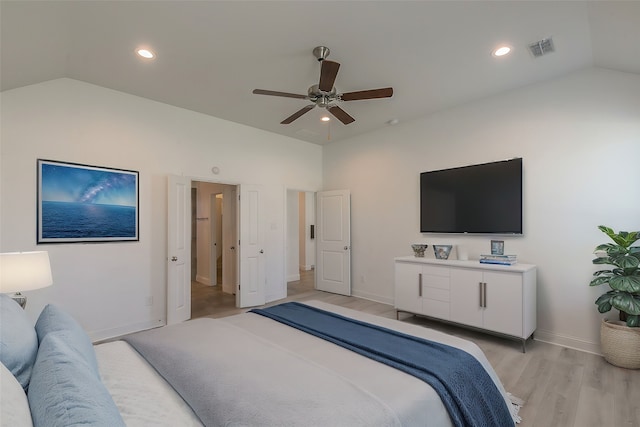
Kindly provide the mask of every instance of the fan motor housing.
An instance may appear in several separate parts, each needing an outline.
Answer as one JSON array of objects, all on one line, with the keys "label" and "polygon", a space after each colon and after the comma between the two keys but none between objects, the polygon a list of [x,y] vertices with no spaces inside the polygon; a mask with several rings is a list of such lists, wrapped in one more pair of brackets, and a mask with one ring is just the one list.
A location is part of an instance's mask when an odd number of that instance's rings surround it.
[{"label": "fan motor housing", "polygon": [[309,100],[315,103],[320,107],[326,107],[330,103],[338,99],[337,90],[336,92],[335,86],[330,92],[326,92],[319,90],[318,85],[312,85],[308,90],[308,96]]}]

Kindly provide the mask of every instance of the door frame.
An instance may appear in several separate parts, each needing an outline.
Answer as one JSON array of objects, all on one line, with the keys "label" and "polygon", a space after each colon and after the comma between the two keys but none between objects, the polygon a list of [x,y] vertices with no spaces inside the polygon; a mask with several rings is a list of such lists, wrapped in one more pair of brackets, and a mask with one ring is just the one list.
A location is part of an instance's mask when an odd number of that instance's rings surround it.
[{"label": "door frame", "polygon": [[[284,298],[288,297],[287,282],[287,272],[288,268],[287,257],[287,244],[289,236],[287,231],[289,218],[288,217],[288,192],[292,191],[308,193],[313,193],[314,201],[318,191],[323,191],[321,190],[303,189],[295,187],[296,188],[286,187],[285,185],[284,192],[284,203],[283,207],[284,215],[284,239],[283,243],[284,253],[284,261],[283,265],[282,276],[284,279],[284,283],[283,288]],[[313,244],[315,250],[317,248],[316,241],[315,238]],[[315,288],[315,275],[314,277],[314,290]],[[318,222],[316,217],[314,222]],[[314,211],[314,218],[316,215]]]},{"label": "door frame", "polygon": [[[209,203],[210,213],[209,218],[210,216],[210,241],[211,245],[209,257],[210,269],[209,267],[210,286],[218,286],[217,279],[218,274],[217,259],[222,250],[222,235],[218,236],[218,228],[222,228],[218,220],[218,216],[222,216],[222,212],[218,207],[218,195],[222,195],[222,200],[225,200],[222,192],[219,193],[211,193]],[[220,240],[221,244],[219,248],[217,244],[218,240]],[[223,186],[227,184],[219,184]]]},{"label": "door frame", "polygon": [[[182,175],[181,177],[188,180],[190,189],[194,182],[201,182],[215,184],[234,186],[234,187],[239,188],[240,184],[226,181],[200,177],[192,176],[187,175],[187,176]],[[190,271],[191,267],[191,257],[185,262],[189,265],[184,267]],[[169,304],[167,303],[165,315],[167,316],[167,323],[168,325],[169,313]],[[169,291],[169,277],[167,276],[166,289],[165,293]],[[190,301],[191,297],[191,288],[192,287],[188,286],[188,290],[189,296],[188,300]],[[239,255],[236,250],[236,256],[238,260],[236,264],[239,268]],[[189,238],[193,237],[194,230],[192,228]],[[188,202],[191,203],[191,198],[189,195]],[[171,255],[167,253],[167,257],[170,257]],[[167,206],[167,210],[171,207]],[[236,222],[238,227],[240,225]],[[189,319],[191,315],[189,312]]]}]

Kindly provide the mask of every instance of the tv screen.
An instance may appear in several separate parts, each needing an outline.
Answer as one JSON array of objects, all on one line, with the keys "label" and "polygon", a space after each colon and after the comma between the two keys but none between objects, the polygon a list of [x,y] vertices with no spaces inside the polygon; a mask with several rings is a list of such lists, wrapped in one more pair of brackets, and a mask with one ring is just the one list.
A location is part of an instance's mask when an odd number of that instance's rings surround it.
[{"label": "tv screen", "polygon": [[466,233],[489,234],[522,234],[522,158],[442,170],[423,172],[420,176],[420,232],[425,233]]}]

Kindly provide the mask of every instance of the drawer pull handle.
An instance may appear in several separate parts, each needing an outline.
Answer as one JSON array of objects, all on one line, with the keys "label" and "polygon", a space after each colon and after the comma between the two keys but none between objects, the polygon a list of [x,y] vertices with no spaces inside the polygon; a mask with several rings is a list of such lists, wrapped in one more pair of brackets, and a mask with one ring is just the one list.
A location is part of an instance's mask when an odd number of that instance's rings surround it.
[{"label": "drawer pull handle", "polygon": [[422,273],[419,273],[419,297],[422,297]]},{"label": "drawer pull handle", "polygon": [[483,307],[486,308],[487,306],[487,287],[486,289],[487,284],[485,281],[483,284],[483,294],[484,298]]}]

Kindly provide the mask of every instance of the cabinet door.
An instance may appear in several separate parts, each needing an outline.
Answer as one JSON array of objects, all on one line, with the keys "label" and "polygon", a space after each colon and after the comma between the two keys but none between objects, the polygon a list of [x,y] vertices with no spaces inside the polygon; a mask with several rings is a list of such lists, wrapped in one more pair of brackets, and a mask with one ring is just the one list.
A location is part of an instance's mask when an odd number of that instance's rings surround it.
[{"label": "cabinet door", "polygon": [[419,277],[422,271],[422,266],[419,264],[395,263],[395,308],[398,309],[420,314],[422,311],[422,299],[420,290]]},{"label": "cabinet door", "polygon": [[452,268],[450,274],[450,320],[456,322],[467,325],[482,328],[483,326],[483,309],[480,304],[481,283],[483,282],[483,275],[482,271],[462,268]]},{"label": "cabinet door", "polygon": [[522,275],[517,273],[486,271],[484,274],[484,281],[486,284],[486,297],[484,313],[484,328],[490,330],[519,337],[523,337],[523,306],[522,283]]}]

